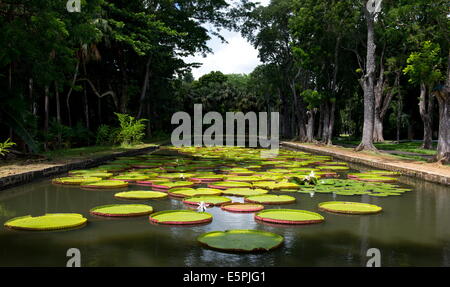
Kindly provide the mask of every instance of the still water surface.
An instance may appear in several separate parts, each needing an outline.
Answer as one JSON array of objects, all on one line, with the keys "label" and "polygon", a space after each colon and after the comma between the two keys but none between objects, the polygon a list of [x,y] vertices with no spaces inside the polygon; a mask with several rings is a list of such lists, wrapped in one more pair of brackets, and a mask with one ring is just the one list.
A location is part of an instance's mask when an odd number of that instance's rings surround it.
[{"label": "still water surface", "polygon": [[[393,196],[384,198],[364,196],[336,196],[335,200],[357,201],[381,205],[385,211],[376,215],[342,215],[320,212],[327,220],[322,224],[299,226],[270,225],[253,221],[253,214],[236,214],[223,211],[217,207],[207,209],[215,218],[211,224],[192,227],[175,227],[152,225],[146,217],[113,219],[90,216],[89,210],[97,205],[127,203],[112,196],[118,191],[95,191],[51,184],[49,179],[32,183],[0,192],[0,266],[65,266],[68,259],[65,254],[69,248],[78,248],[81,252],[81,266],[253,266],[365,266],[368,259],[365,252],[370,248],[378,248],[381,252],[381,266],[450,266],[450,188],[407,177],[400,177],[400,185],[413,188],[413,192],[408,192],[401,196]],[[282,247],[266,253],[254,254],[231,254],[205,249],[197,243],[196,238],[204,232],[229,229],[257,229],[278,233],[286,238]],[[67,231],[41,232],[14,231],[4,228],[3,223],[13,217],[27,215],[39,215],[60,212],[70,212],[83,214],[90,221],[84,228]],[[289,193],[297,198],[296,204],[273,206],[267,208],[292,208],[316,211],[320,202],[334,200],[332,194],[316,194],[311,198],[309,194]],[[160,200],[149,200],[141,203],[152,205],[156,211],[188,208],[179,200],[167,198]],[[367,167],[350,164],[351,171],[367,171]],[[146,190],[151,188],[130,186],[128,190]],[[235,201],[242,202],[242,198],[230,197]]]}]

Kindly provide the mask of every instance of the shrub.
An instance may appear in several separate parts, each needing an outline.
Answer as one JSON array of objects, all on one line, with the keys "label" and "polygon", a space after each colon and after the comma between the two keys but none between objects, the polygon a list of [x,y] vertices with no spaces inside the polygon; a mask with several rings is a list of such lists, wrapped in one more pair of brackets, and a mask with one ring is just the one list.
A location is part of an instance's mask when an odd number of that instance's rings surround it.
[{"label": "shrub", "polygon": [[96,137],[96,145],[107,145],[111,143],[113,139],[112,137],[111,139],[111,133],[113,129],[108,125],[105,125],[103,124],[98,127]]},{"label": "shrub", "polygon": [[144,122],[149,120],[145,119],[140,119],[138,120],[131,116],[126,114],[114,113],[117,115],[120,125],[120,127],[115,137],[115,142],[121,144],[122,146],[133,145],[141,143],[145,135],[145,126]]},{"label": "shrub", "polygon": [[5,142],[1,143],[0,141],[0,154],[1,156],[5,156],[6,154],[10,152],[9,149],[17,144],[9,140],[11,139],[9,137]]}]

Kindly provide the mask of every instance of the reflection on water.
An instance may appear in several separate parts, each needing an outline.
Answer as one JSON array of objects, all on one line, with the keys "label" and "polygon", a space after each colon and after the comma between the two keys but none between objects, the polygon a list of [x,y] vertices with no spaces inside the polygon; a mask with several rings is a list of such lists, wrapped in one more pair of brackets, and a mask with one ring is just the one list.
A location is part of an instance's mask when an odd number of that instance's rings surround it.
[{"label": "reflection on water", "polygon": [[[89,216],[89,209],[99,205],[127,202],[112,197],[116,191],[99,190],[82,190],[76,187],[56,186],[45,180],[0,192],[0,220],[2,224],[12,217],[30,214],[35,215],[58,212],[74,212],[83,214],[90,221],[86,227],[70,231],[38,232],[18,232],[0,227],[0,266],[66,266],[66,250],[73,247],[81,249],[82,266],[365,266],[367,260],[366,251],[370,248],[378,248],[381,252],[382,266],[450,266],[450,191],[448,187],[401,176],[400,183],[412,187],[413,191],[403,195],[384,198],[336,196],[336,200],[358,201],[380,205],[384,210],[381,214],[366,216],[339,215],[321,212],[327,220],[321,224],[302,226],[284,226],[255,222],[252,214],[227,213],[216,207],[207,209],[214,217],[213,223],[190,227],[178,227],[154,225],[149,222],[147,217],[114,219]],[[236,254],[224,253],[202,248],[195,239],[204,232],[228,229],[259,229],[277,233],[286,237],[282,247],[267,253],[251,254]],[[294,208],[317,211],[317,203],[334,199],[332,194],[291,194],[297,198],[296,204],[268,207],[273,208]],[[153,206],[156,211],[188,208],[179,200],[169,198],[144,202]],[[367,168],[351,164],[352,170],[362,170]],[[149,189],[145,187],[130,187],[129,189]],[[232,197],[234,201],[242,202],[242,198]]]}]

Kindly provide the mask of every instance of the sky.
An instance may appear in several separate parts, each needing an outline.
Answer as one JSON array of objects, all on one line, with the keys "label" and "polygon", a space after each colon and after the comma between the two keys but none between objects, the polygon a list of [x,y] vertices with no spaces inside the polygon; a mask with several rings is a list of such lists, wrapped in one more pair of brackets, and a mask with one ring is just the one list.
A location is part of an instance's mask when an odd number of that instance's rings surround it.
[{"label": "sky", "polygon": [[[212,50],[212,53],[207,54],[205,58],[199,54],[185,58],[185,62],[190,63],[202,63],[201,67],[192,69],[193,76],[196,80],[203,75],[213,71],[220,71],[225,74],[237,73],[238,74],[247,74],[252,72],[255,67],[262,63],[258,60],[258,51],[240,35],[240,33],[227,30],[222,30],[221,35],[225,38],[228,43],[224,43],[218,38],[212,35],[207,44]],[[259,2],[265,6],[269,4],[270,0],[254,0],[254,2]]]}]

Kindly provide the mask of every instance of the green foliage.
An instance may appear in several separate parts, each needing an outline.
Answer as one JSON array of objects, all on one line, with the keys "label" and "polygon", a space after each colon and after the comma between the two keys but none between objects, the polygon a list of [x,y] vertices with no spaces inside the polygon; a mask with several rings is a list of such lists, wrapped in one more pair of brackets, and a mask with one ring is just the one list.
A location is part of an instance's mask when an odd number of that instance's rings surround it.
[{"label": "green foliage", "polygon": [[440,48],[439,44],[433,43],[430,41],[426,41],[421,44],[419,51],[413,52],[410,55],[407,60],[407,67],[403,71],[404,74],[409,76],[409,82],[414,84],[418,84],[423,83],[428,85],[432,85],[444,77],[439,67],[441,63],[440,52]]},{"label": "green foliage", "polygon": [[300,95],[308,105],[307,108],[310,110],[314,109],[319,107],[323,100],[323,95],[319,93],[319,92],[315,90],[308,89],[304,91],[303,91]]},{"label": "green foliage", "polygon": [[137,119],[127,114],[115,113],[118,118],[120,124],[120,128],[116,135],[115,140],[116,143],[120,143],[122,147],[123,146],[133,145],[142,143],[142,139],[144,138],[146,125],[143,123],[149,120],[145,119]]},{"label": "green foliage", "polygon": [[1,156],[5,156],[9,151],[10,148],[16,145],[16,143],[12,142],[9,137],[5,142],[1,143],[0,141],[0,154]]},{"label": "green foliage", "polygon": [[113,129],[110,126],[106,125],[103,124],[98,127],[96,135],[96,145],[101,145],[99,146],[107,145],[111,143],[111,134]]}]

